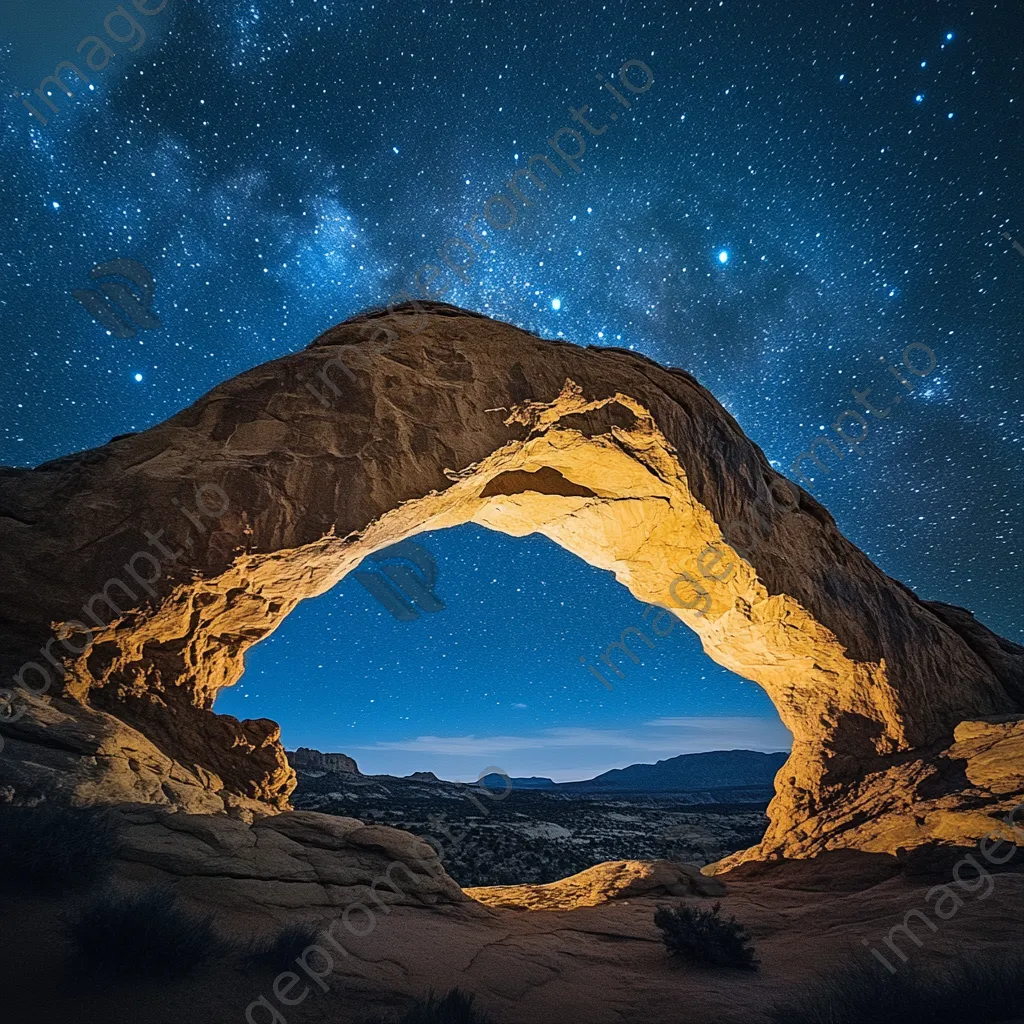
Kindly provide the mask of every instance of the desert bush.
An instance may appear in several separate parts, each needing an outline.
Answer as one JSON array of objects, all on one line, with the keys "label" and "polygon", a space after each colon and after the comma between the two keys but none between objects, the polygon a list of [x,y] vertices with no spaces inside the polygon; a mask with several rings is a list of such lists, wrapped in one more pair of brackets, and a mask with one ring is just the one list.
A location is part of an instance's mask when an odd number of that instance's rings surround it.
[{"label": "desert bush", "polygon": [[682,905],[675,909],[660,906],[654,913],[654,923],[661,930],[664,943],[669,952],[696,963],[719,967],[733,967],[756,971],[759,962],[744,927],[731,916],[727,922],[720,917],[720,904],[716,903],[710,910]]},{"label": "desert bush", "polygon": [[425,1000],[420,1000],[400,1017],[386,1019],[380,1024],[490,1024],[490,1019],[473,1007],[474,996],[455,987],[442,997],[435,997],[431,992]]},{"label": "desert bush", "polygon": [[875,960],[868,959],[845,966],[811,985],[791,1001],[772,1007],[769,1019],[775,1024],[982,1024],[1020,1019],[1024,993],[1024,956],[1014,954],[994,956],[961,956],[940,966],[920,967],[910,964],[901,965],[895,976]]},{"label": "desert bush", "polygon": [[113,972],[151,976],[173,976],[185,974],[199,965],[228,952],[230,948],[214,932],[211,917],[197,915],[181,907],[173,890],[165,886],[158,886],[136,894],[105,896],[92,905],[71,926],[72,937],[83,959]]},{"label": "desert bush", "polygon": [[43,892],[57,892],[95,883],[110,873],[120,845],[117,823],[110,813],[100,808],[67,808],[44,804],[33,807],[0,806],[0,886]]},{"label": "desert bush", "polygon": [[242,953],[244,960],[252,966],[274,969],[280,971],[291,969],[296,959],[310,946],[317,943],[319,932],[316,927],[308,923],[300,923],[286,926],[275,935],[253,941]]}]

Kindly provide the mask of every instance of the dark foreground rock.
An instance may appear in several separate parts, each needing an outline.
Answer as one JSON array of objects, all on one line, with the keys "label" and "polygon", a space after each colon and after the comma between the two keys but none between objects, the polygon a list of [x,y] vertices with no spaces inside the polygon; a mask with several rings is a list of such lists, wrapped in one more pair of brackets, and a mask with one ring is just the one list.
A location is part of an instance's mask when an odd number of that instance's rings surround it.
[{"label": "dark foreground rock", "polygon": [[[963,904],[951,918],[938,919],[925,897],[930,885],[891,870],[893,858],[875,854],[877,870],[861,856],[839,855],[779,865],[759,864],[725,876],[725,894],[672,896],[658,891],[573,909],[520,910],[475,904],[395,905],[375,916],[376,926],[357,937],[340,925],[332,931],[345,953],[324,942],[332,961],[320,985],[292,963],[299,978],[293,989],[278,988],[292,999],[308,991],[300,1005],[283,1005],[273,992],[281,968],[257,970],[232,962],[213,963],[179,981],[158,984],[80,972],[62,918],[75,915],[76,903],[66,897],[49,901],[6,897],[0,904],[0,983],[4,987],[3,1024],[244,1024],[246,1008],[262,998],[288,1024],[364,1024],[419,998],[457,986],[476,995],[476,1003],[497,1024],[563,1024],[567,1020],[598,1024],[768,1024],[768,1009],[806,990],[819,976],[862,956],[887,978],[885,968],[870,957],[863,943],[882,952],[903,970],[924,967],[940,970],[964,954],[994,956],[1019,951],[1024,934],[1019,908],[1024,897],[1024,874],[1000,874],[989,896],[953,885]],[[704,907],[720,902],[724,917],[735,916],[750,932],[762,966],[758,972],[713,971],[671,959],[652,920],[656,907],[680,904]],[[273,932],[276,922],[263,913],[216,912],[217,930],[239,941]],[[914,909],[926,915],[935,928],[910,917],[917,943],[899,928]],[[308,918],[325,928],[342,912],[318,909]],[[262,1005],[251,1012],[254,1024],[275,1020]],[[906,964],[885,944],[894,927],[893,941],[907,956]],[[312,968],[322,972],[326,962],[312,958]]]}]

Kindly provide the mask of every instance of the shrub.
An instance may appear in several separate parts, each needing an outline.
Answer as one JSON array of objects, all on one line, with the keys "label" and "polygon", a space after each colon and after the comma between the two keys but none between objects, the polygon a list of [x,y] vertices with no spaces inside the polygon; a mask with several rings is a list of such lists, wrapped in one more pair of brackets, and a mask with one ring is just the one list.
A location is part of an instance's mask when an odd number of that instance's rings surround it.
[{"label": "shrub", "polygon": [[387,1020],[384,1024],[490,1024],[490,1019],[473,1007],[474,996],[455,988],[442,997],[436,998],[431,992],[425,1000],[420,1000],[400,1017]]},{"label": "shrub", "polygon": [[662,932],[663,940],[669,952],[693,962],[714,966],[757,970],[759,963],[744,927],[731,917],[727,922],[720,917],[720,904],[716,903],[710,910],[680,905],[676,910],[661,906],[654,913],[654,923]]},{"label": "shrub", "polygon": [[120,846],[118,827],[112,815],[102,808],[67,808],[43,804],[35,807],[15,807],[4,805],[0,811],[0,885],[39,891],[60,891],[91,884],[105,877],[111,870]]},{"label": "shrub", "polygon": [[291,968],[297,958],[310,946],[318,941],[319,932],[316,927],[308,923],[300,923],[286,926],[274,936],[253,941],[243,954],[245,959],[250,965],[282,971]]},{"label": "shrub", "polygon": [[848,965],[821,979],[789,1003],[773,1006],[769,1018],[775,1024],[982,1024],[1019,1019],[1024,998],[1024,957],[1017,953],[993,957],[961,956],[939,967],[921,967],[905,963],[894,976],[882,965],[870,959]]},{"label": "shrub", "polygon": [[96,965],[117,972],[153,976],[173,976],[185,974],[203,962],[227,952],[227,947],[214,931],[211,917],[197,915],[179,906],[176,895],[170,887],[158,886],[138,894],[106,896],[83,913],[71,926],[71,933],[81,956]]}]

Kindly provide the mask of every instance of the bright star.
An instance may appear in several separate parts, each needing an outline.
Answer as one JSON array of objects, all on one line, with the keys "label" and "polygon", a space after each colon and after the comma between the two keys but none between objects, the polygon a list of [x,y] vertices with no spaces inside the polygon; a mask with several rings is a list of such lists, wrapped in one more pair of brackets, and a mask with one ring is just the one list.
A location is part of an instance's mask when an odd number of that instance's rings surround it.
[{"label": "bright star", "polygon": [[924,96],[923,94],[919,94],[915,97],[915,101],[918,103],[922,103],[924,100]]},{"label": "bright star", "polygon": [[560,310],[561,306],[561,300],[557,298],[551,299],[551,305],[552,309],[556,311]]},{"label": "bright star", "polygon": [[718,254],[718,258],[721,264],[727,264],[729,257],[729,253],[724,250]]},{"label": "bright star", "polygon": [[948,41],[952,41],[954,37],[954,33],[950,32],[946,34],[946,40]]},{"label": "bright star", "polygon": [[143,375],[140,373],[135,373],[134,378],[136,382],[141,382],[143,379]]}]

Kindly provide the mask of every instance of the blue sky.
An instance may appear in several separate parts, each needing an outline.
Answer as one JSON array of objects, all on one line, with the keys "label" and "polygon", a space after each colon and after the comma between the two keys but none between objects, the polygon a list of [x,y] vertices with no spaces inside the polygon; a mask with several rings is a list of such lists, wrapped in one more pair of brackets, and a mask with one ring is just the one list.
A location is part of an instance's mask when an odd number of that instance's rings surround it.
[{"label": "blue sky", "polygon": [[614,690],[609,691],[577,661],[584,654],[591,663],[630,626],[641,626],[644,607],[609,572],[595,569],[542,536],[514,538],[472,525],[417,536],[438,563],[437,593],[446,608],[405,623],[392,618],[350,574],[329,593],[301,604],[271,637],[249,651],[243,681],[220,695],[215,709],[241,717],[267,716],[281,723],[285,745],[340,750],[356,757],[363,771],[399,774],[428,769],[443,777],[470,779],[492,764],[512,775],[546,775],[560,781],[590,777],[607,769],[693,751],[729,747],[776,750],[788,748],[789,738],[764,690],[711,662],[694,633],[681,623],[664,639],[650,635],[654,648],[630,638],[642,664],[617,657],[625,678],[608,674]]},{"label": "blue sky", "polygon": [[[853,403],[854,387],[886,406],[900,385],[883,369],[914,343],[935,351],[937,367],[814,491],[853,542],[923,597],[962,605],[1004,636],[1024,641],[1021,516],[1024,493],[1024,374],[1021,361],[1024,259],[1005,235],[1023,240],[1024,120],[1019,23],[1010,4],[852,0],[767,3],[600,0],[578,4],[308,0],[173,0],[143,23],[147,42],[116,57],[42,126],[12,93],[30,93],[118,4],[22,0],[6,4],[0,63],[6,101],[0,132],[0,322],[6,353],[0,384],[0,463],[27,467],[159,423],[235,373],[304,346],[332,324],[387,301],[484,202],[585,103],[612,127],[588,140],[579,175],[566,170],[443,297],[549,337],[627,348],[690,372],[717,397],[781,472]],[[681,626],[608,692],[580,666],[640,619],[641,607],[615,581],[540,538],[517,540],[466,527],[422,539],[437,559],[444,611],[399,624],[352,579],[296,611],[273,637],[250,652],[246,677],[216,705],[229,713],[280,720],[286,742],[350,752],[372,771],[430,770],[468,778],[493,761],[514,773],[575,777],[700,746],[784,746],[764,692],[712,664]],[[160,328],[113,338],[72,297],[98,263],[133,258],[152,271]],[[654,82],[627,111],[603,87],[630,58],[649,64]]]}]

